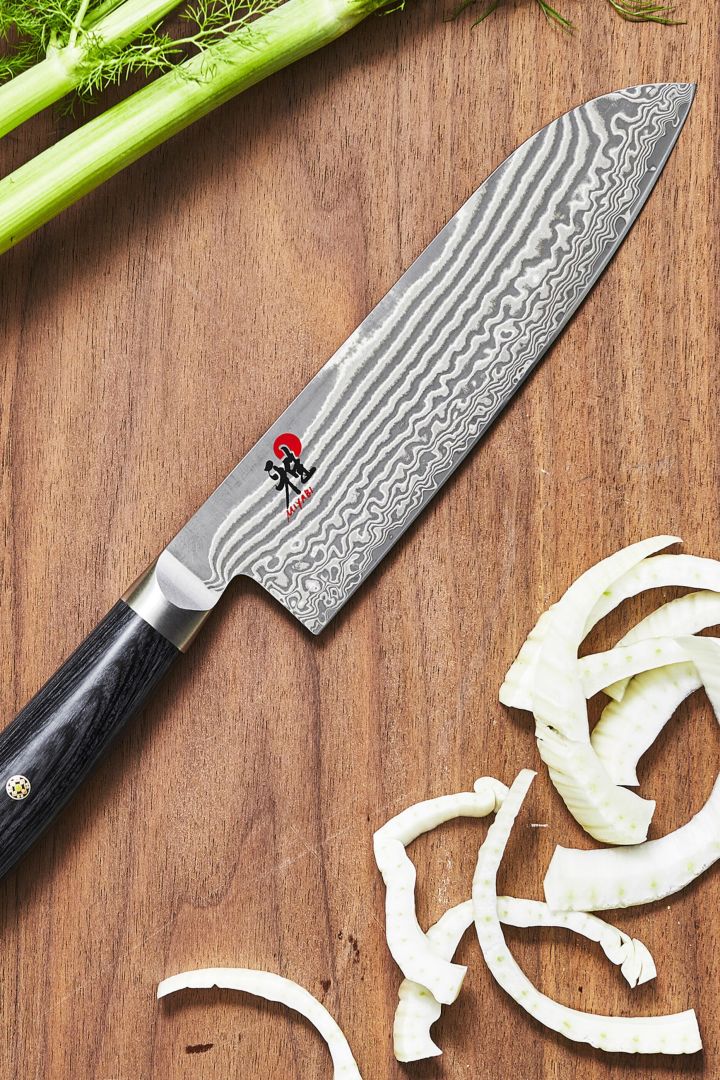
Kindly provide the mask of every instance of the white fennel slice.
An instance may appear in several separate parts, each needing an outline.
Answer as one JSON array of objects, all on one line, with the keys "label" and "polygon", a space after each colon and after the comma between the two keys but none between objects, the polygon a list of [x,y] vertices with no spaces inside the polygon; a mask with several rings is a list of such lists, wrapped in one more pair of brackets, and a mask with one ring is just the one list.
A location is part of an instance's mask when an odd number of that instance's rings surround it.
[{"label": "white fennel slice", "polygon": [[496,810],[507,792],[507,786],[492,778],[486,777],[476,780],[473,792],[463,792],[427,800],[410,807],[391,819],[374,834],[373,843],[375,859],[386,886],[386,939],[391,954],[405,977],[426,987],[438,1002],[449,1004],[457,998],[467,969],[448,960],[422,930],[417,920],[415,900],[416,870],[405,849],[417,837],[451,819],[459,817],[485,817]]},{"label": "white fennel slice", "polygon": [[635,844],[644,841],[656,804],[614,784],[591,745],[582,668],[577,652],[586,630],[589,614],[608,585],[617,579],[648,545],[661,543],[656,539],[621,550],[585,572],[551,609],[537,661],[532,694],[536,738],[540,756],[548,767],[551,780],[573,816],[590,835],[603,842],[615,844]]},{"label": "white fennel slice", "polygon": [[[639,905],[660,899],[680,891],[717,861],[720,856],[720,777],[718,777],[706,804],[690,821],[666,836],[633,847],[590,851],[556,848],[544,881],[545,896],[550,906],[562,910],[599,910]],[[720,639],[690,636],[681,640],[688,651],[701,683],[705,688],[716,716],[720,723]]]},{"label": "white fennel slice", "polygon": [[[643,943],[591,914],[572,912],[556,912],[543,902],[504,896],[498,897],[497,908],[501,924],[517,927],[556,927],[565,928],[599,944],[608,959],[619,967],[630,986],[634,987],[655,978],[656,969],[651,955]],[[399,1002],[396,1010],[393,1029],[394,1054],[397,1060],[405,1063],[427,1059],[443,1053],[430,1036],[430,1028],[440,1017],[442,1007],[424,986],[405,979],[398,990]],[[448,910],[426,933],[434,945],[448,959],[452,958],[464,933],[474,920],[473,905],[471,899]]]},{"label": "white fennel slice", "polygon": [[720,560],[685,554],[661,554],[637,563],[622,576],[614,581],[603,593],[592,612],[589,621],[593,627],[611,611],[625,600],[647,590],[665,587],[682,587],[720,592]]},{"label": "white fennel slice", "polygon": [[[586,691],[594,691],[608,671],[643,672],[642,681],[626,693],[622,699],[607,706],[591,737],[592,746],[609,774],[620,784],[637,784],[636,766],[639,759],[657,737],[681,701],[707,681],[706,689],[720,723],[720,688],[713,690],[720,678],[720,641],[716,638],[687,636],[675,638],[656,638],[637,642],[585,658],[581,663]],[[652,671],[659,658],[668,659],[668,665]]]},{"label": "white fennel slice", "polygon": [[[499,694],[500,700],[504,705],[532,711],[532,690],[534,685],[538,660],[554,608],[552,606],[540,616],[506,675]],[[606,601],[614,592],[611,586],[644,560],[662,549],[680,541],[678,537],[668,536],[659,536],[634,544],[610,557],[615,560],[596,595],[602,594],[601,599]],[[600,603],[596,598],[592,612],[584,622],[583,631],[579,638],[580,643],[597,622],[617,604],[611,603],[607,610],[594,617]],[[594,589],[595,582],[599,568],[607,565],[608,559],[590,568],[575,584],[586,579],[589,587]],[[615,587],[618,596],[617,605],[623,599],[621,587]],[[665,558],[677,558],[677,556],[665,556]],[[610,573],[617,575],[610,579]]]},{"label": "white fennel slice", "polygon": [[517,964],[506,944],[499,919],[496,889],[497,872],[516,817],[535,774],[524,769],[518,775],[497,814],[480,849],[473,884],[473,905],[476,928],[483,956],[495,980],[517,1003],[539,1022],[573,1041],[587,1043],[602,1050],[635,1053],[693,1053],[703,1048],[694,1009],[666,1016],[636,1017],[603,1016],[572,1009],[544,995],[530,981]]},{"label": "white fennel slice", "polygon": [[[689,593],[668,602],[655,610],[637,624],[618,642],[616,647],[624,647],[647,638],[672,637],[692,635],[704,629],[720,624],[720,592],[703,590]],[[604,688],[606,694],[619,702],[627,689],[631,677],[626,677]]]},{"label": "white fennel slice", "polygon": [[621,700],[610,701],[603,711],[591,735],[591,743],[598,757],[614,782],[619,785],[634,786],[638,784],[637,765],[643,755],[655,741],[682,701],[703,685],[695,664],[689,661],[640,673],[631,679]]},{"label": "white fennel slice", "polygon": [[609,650],[588,655],[578,660],[578,667],[585,697],[590,698],[616,679],[631,678],[638,673],[690,660],[687,642],[697,640],[691,637],[658,637],[635,642],[624,646],[619,645]]},{"label": "white fennel slice", "polygon": [[157,997],[160,998],[187,988],[206,988],[217,987],[237,990],[271,1001],[281,1003],[305,1016],[318,1031],[328,1045],[334,1068],[334,1080],[361,1080],[361,1075],[346,1038],[339,1026],[324,1006],[305,989],[293,981],[271,972],[239,968],[208,968],[184,972],[165,979],[158,986]]},{"label": "white fennel slice", "polygon": [[585,912],[565,912],[553,910],[548,904],[538,901],[508,897],[498,897],[498,915],[501,923],[515,927],[545,927],[564,928],[598,944],[609,961],[619,967],[623,976],[632,988],[652,980],[656,975],[656,968],[652,956],[647,948],[640,940],[633,938],[604,920]]},{"label": "white fennel slice", "polygon": [[690,821],[666,836],[633,847],[587,850],[556,848],[544,879],[544,890],[547,902],[553,909],[590,911],[623,908],[652,902],[679,892],[720,858],[720,779],[717,779],[707,803]]}]

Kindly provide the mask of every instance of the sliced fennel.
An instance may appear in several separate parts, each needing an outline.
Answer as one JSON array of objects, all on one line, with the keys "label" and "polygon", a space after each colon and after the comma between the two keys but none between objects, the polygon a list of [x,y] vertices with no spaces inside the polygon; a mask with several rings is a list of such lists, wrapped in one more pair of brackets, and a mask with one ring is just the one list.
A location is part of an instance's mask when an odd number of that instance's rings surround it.
[{"label": "sliced fennel", "polygon": [[[586,692],[595,693],[606,674],[613,678],[620,669],[632,674],[638,671],[644,673],[644,681],[619,702],[614,702],[606,708],[591,738],[592,746],[605,765],[604,755],[598,752],[598,747],[603,747],[613,766],[608,772],[615,778],[619,774],[627,778],[617,783],[637,783],[635,767],[639,758],[652,743],[682,700],[701,685],[705,685],[717,718],[720,723],[720,688],[714,691],[720,676],[720,643],[717,638],[687,636],[674,638],[653,638],[587,657],[580,662]],[[652,668],[664,657],[668,662],[653,679]]]},{"label": "sliced fennel", "polygon": [[678,663],[687,662],[690,658],[686,642],[695,640],[691,637],[659,637],[635,642],[629,645],[615,647],[609,650],[588,655],[577,661],[585,697],[589,698],[612,683],[645,671]]},{"label": "sliced fennel", "polygon": [[[648,589],[673,586],[694,588],[702,591],[672,601],[638,624],[618,644],[624,644],[649,637],[694,633],[698,630],[716,624],[720,597],[715,602],[711,598],[720,593],[720,561],[691,555],[665,554],[639,560],[604,589],[588,617],[581,640],[608,614],[622,602]],[[538,658],[553,608],[542,614],[507,674],[500,691],[500,701],[506,705],[532,711],[531,691],[534,681]],[[659,537],[641,543],[652,545],[644,554],[649,555],[672,543],[679,542],[679,538]],[[635,550],[640,545],[633,545],[625,551]],[[678,605],[662,615],[672,605]]]},{"label": "sliced fennel", "polygon": [[622,974],[632,988],[652,980],[657,974],[652,956],[646,946],[639,940],[631,937],[612,925],[588,913],[582,912],[566,912],[554,910],[545,902],[509,897],[498,897],[498,916],[501,923],[515,927],[549,927],[564,928],[599,944],[608,960],[620,968]]},{"label": "sliced fennel", "polygon": [[694,1010],[665,1016],[627,1018],[602,1016],[571,1009],[539,992],[520,969],[506,945],[499,920],[496,887],[497,872],[517,814],[535,774],[524,769],[518,775],[497,814],[480,849],[473,884],[473,905],[476,928],[484,958],[493,976],[506,992],[533,1017],[570,1040],[588,1043],[603,1050],[636,1053],[693,1053],[703,1048]]},{"label": "sliced fennel", "polygon": [[[393,1028],[393,1045],[395,1057],[400,1062],[418,1061],[440,1055],[442,1051],[434,1042],[430,1034],[430,1027],[440,1018],[442,1006],[428,989],[420,983],[406,978],[401,984],[398,991],[399,999],[395,1014]],[[451,961],[465,931],[473,921],[472,902],[468,901],[449,909],[427,932],[427,938],[435,952],[447,961]]]},{"label": "sliced fennel", "polygon": [[638,846],[597,850],[579,850],[556,847],[543,883],[547,902],[554,909],[592,911],[634,906],[658,900],[678,892],[712,865],[720,856],[720,777],[715,783],[707,803],[690,821],[677,830],[661,838],[649,841]]},{"label": "sliced fennel", "polygon": [[508,671],[499,691],[499,699],[502,704],[532,712],[532,688],[534,684],[537,666],[537,661],[553,611],[553,607],[543,612],[523,644],[515,660]]},{"label": "sliced fennel", "polygon": [[[517,927],[545,926],[566,928],[599,944],[610,961],[618,966],[632,988],[655,977],[656,971],[652,956],[642,943],[596,917],[585,913],[552,911],[546,903],[504,896],[498,898],[497,907],[500,923]],[[397,1060],[403,1062],[423,1060],[443,1053],[430,1037],[430,1027],[441,1015],[441,1006],[424,986],[406,979],[400,986],[393,1030],[394,1052]],[[447,911],[427,933],[434,946],[449,960],[454,954],[465,931],[474,921],[472,901],[466,901]]]},{"label": "sliced fennel", "polygon": [[322,1004],[306,990],[295,982],[270,972],[257,970],[237,968],[210,968],[184,972],[167,978],[158,985],[157,996],[159,998],[186,988],[204,988],[219,987],[239,990],[267,1000],[282,1003],[306,1017],[316,1028],[327,1043],[333,1062],[335,1080],[361,1080],[361,1075],[346,1038],[336,1022]]},{"label": "sliced fennel", "polygon": [[688,661],[640,673],[631,679],[621,701],[611,701],[605,708],[591,735],[591,743],[598,757],[614,782],[619,785],[634,786],[638,784],[636,769],[638,761],[654,742],[681,702],[703,684],[694,663]]},{"label": "sliced fennel", "polygon": [[[660,899],[679,891],[705,871],[720,857],[720,776],[705,806],[684,826],[662,838],[629,848],[588,851],[556,847],[544,881],[545,896],[550,906],[562,910],[600,910],[638,905]],[[717,718],[720,723],[720,639],[705,637],[680,638],[698,674],[698,680],[705,688]],[[620,707],[624,706],[631,695],[630,689]],[[682,687],[692,685],[687,678]]]},{"label": "sliced fennel", "polygon": [[639,562],[605,590],[592,612],[589,619],[590,629],[623,601],[646,590],[672,586],[720,592],[720,561],[686,554],[663,554]]},{"label": "sliced fennel", "polygon": [[590,613],[603,593],[649,549],[670,542],[671,537],[646,541],[621,550],[590,569],[577,579],[551,610],[537,659],[532,690],[532,702],[538,748],[553,783],[576,820],[596,839],[614,844],[635,844],[644,840],[656,804],[615,785],[595,753],[590,740],[585,694],[577,652],[586,630]]},{"label": "sliced fennel", "polygon": [[507,787],[491,777],[476,780],[473,792],[463,792],[424,801],[408,808],[390,820],[374,834],[373,844],[376,862],[386,886],[386,934],[389,950],[405,977],[426,987],[438,1002],[449,1004],[457,998],[467,969],[445,958],[419,926],[415,906],[416,871],[404,848],[420,835],[453,818],[460,817],[483,817],[495,811],[507,792]]},{"label": "sliced fennel", "polygon": [[[531,711],[533,707],[532,692],[535,680],[538,659],[555,605],[542,614],[510,668],[501,687],[499,697],[501,702],[506,705]],[[602,597],[595,604],[592,613],[586,621],[580,641],[584,639],[596,623],[623,599],[621,587],[612,588],[613,582],[624,578],[632,568],[663,548],[679,542],[679,538],[670,536],[660,536],[632,545],[610,557],[614,559],[621,555],[625,556],[622,560],[613,564],[612,572],[618,574],[610,583],[601,585]],[[584,580],[592,588],[598,569],[607,565],[608,559],[590,568],[574,585],[578,586]],[[606,602],[616,591],[619,599],[600,614],[595,613],[601,610],[602,600]],[[663,558],[677,558],[677,556],[666,556]],[[640,586],[640,590],[649,586]]]},{"label": "sliced fennel", "polygon": [[[720,623],[720,593],[705,590],[690,593],[672,600],[656,609],[632,628],[617,644],[618,648],[647,638],[684,636],[695,634],[699,631]],[[616,700],[621,701],[630,679],[627,677],[605,688],[605,693]]]}]

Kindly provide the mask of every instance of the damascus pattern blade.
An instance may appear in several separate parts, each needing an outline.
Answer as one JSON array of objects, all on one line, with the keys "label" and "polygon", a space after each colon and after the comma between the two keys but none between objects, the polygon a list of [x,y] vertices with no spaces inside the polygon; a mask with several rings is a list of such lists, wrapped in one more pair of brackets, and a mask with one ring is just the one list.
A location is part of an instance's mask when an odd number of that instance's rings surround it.
[{"label": "damascus pattern blade", "polygon": [[163,591],[197,607],[211,607],[235,574],[249,574],[315,634],[328,623],[467,454],[535,366],[582,301],[618,247],[649,194],[677,138],[693,99],[693,85],[654,83],[602,96],[562,116],[524,143],[482,185],[168,546],[157,567]]}]

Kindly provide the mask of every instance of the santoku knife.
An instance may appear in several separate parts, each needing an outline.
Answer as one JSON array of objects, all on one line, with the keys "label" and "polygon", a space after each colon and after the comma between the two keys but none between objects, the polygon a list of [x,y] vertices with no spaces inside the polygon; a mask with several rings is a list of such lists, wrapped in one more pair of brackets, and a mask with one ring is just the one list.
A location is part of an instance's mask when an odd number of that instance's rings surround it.
[{"label": "santoku knife", "polygon": [[470,198],[369,315],[175,537],[163,553],[0,736],[0,875],[12,866],[63,806],[115,735],[185,649],[235,574],[251,575],[314,634],[324,628],[472,448],[555,339],[612,257],[656,182],[692,104],[693,85],[655,83],[602,96],[562,116],[521,145]]}]

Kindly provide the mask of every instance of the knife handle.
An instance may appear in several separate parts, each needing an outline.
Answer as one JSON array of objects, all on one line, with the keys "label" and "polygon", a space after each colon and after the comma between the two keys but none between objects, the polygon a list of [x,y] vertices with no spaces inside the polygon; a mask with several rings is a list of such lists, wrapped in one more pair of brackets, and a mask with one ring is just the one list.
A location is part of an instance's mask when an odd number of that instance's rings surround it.
[{"label": "knife handle", "polygon": [[[5,875],[42,833],[80,785],[116,735],[179,656],[190,636],[189,627],[195,632],[208,613],[184,612],[168,620],[168,602],[147,604],[148,584],[157,593],[153,566],[115,606],[0,735],[0,877]],[[185,633],[175,632],[184,621]],[[159,630],[149,620],[160,624]]]}]

